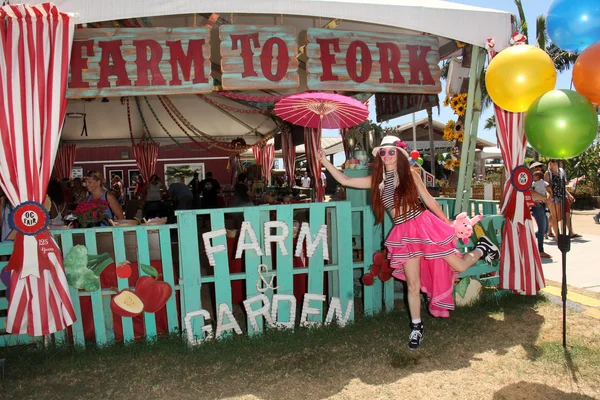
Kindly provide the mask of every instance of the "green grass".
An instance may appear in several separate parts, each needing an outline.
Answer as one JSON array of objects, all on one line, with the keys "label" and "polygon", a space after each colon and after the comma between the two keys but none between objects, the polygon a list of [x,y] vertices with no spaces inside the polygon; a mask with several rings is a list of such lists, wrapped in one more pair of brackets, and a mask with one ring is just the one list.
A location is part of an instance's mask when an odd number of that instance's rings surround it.
[{"label": "green grass", "polygon": [[[546,302],[544,296],[530,297],[507,295],[492,296],[489,291],[476,305],[456,310],[450,319],[425,318],[425,340],[423,348],[411,353],[406,347],[408,331],[408,316],[404,310],[363,318],[343,328],[335,326],[291,331],[268,330],[265,334],[252,337],[236,336],[222,340],[208,342],[192,348],[179,336],[160,338],[152,343],[115,344],[101,348],[90,346],[84,350],[68,346],[55,346],[44,349],[32,347],[0,349],[0,358],[7,358],[6,378],[0,381],[0,399],[5,391],[6,398],[150,398],[189,398],[215,398],[248,394],[270,398],[319,398],[336,393],[353,376],[372,383],[389,381],[412,373],[468,368],[475,354],[491,351],[502,354],[515,345],[523,345],[529,360],[540,363],[554,363],[565,356],[555,343],[538,344],[537,339],[545,319],[536,310]],[[574,363],[600,363],[600,347],[574,346],[570,355]],[[305,390],[311,386],[310,396]]]}]

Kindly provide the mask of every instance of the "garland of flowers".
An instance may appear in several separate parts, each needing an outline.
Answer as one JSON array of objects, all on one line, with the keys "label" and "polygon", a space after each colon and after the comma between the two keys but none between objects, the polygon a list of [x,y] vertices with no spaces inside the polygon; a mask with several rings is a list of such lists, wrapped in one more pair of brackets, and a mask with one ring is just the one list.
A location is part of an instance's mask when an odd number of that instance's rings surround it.
[{"label": "garland of flowers", "polygon": [[259,102],[257,103],[266,102],[270,102],[275,103],[288,96],[287,95],[273,96],[254,96],[241,93],[235,93],[227,91],[218,91],[216,93],[224,97],[232,99],[253,102]]},{"label": "garland of flowers", "polygon": [[271,113],[267,110],[257,109],[259,110],[254,110],[242,109],[226,105],[227,104],[220,103],[212,99],[207,96],[201,94],[197,94],[198,97],[207,102],[217,107],[225,109],[229,111],[245,114],[263,114],[267,115]]}]

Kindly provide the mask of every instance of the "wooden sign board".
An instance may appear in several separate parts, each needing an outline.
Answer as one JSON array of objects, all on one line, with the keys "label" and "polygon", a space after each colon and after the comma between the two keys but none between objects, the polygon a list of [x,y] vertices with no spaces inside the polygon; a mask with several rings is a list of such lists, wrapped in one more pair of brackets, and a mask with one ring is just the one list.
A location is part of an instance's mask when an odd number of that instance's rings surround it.
[{"label": "wooden sign board", "polygon": [[160,94],[191,93],[211,93],[213,86],[211,71],[210,30],[205,28],[103,28],[101,29],[80,29],[75,32],[71,58],[69,82],[67,93],[67,98],[81,98]]},{"label": "wooden sign board", "polygon": [[405,115],[414,113],[426,109],[436,107],[439,105],[438,95],[405,94],[385,93],[379,93],[375,95],[375,99],[377,122],[384,122]]},{"label": "wooden sign board", "polygon": [[441,92],[438,39],[430,36],[401,34],[385,34],[310,28],[307,31],[307,85],[310,90],[330,90],[430,94],[436,94]]},{"label": "wooden sign board", "polygon": [[283,89],[294,89],[299,86],[298,63],[296,56],[298,49],[295,28],[280,26],[260,26],[222,25],[219,29],[222,76],[222,86],[224,90]]}]

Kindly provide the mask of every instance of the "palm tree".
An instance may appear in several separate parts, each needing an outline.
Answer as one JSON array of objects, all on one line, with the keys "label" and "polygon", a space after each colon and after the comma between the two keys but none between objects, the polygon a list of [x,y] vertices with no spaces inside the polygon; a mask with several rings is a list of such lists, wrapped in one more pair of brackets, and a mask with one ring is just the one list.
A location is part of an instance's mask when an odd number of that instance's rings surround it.
[{"label": "palm tree", "polygon": [[496,119],[495,115],[493,115],[486,119],[486,122],[484,126],[484,129],[488,130],[495,129],[496,127]]}]

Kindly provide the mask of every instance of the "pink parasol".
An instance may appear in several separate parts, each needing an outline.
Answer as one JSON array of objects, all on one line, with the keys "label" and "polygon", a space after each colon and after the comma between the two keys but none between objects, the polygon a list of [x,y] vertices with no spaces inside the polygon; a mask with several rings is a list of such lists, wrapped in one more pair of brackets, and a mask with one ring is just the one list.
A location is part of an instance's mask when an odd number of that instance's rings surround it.
[{"label": "pink parasol", "polygon": [[364,104],[359,101],[349,97],[341,95],[324,93],[302,93],[283,98],[275,106],[275,113],[281,118],[296,125],[312,128],[335,129],[339,129],[351,127],[359,124],[366,120],[368,116],[368,109]]}]

